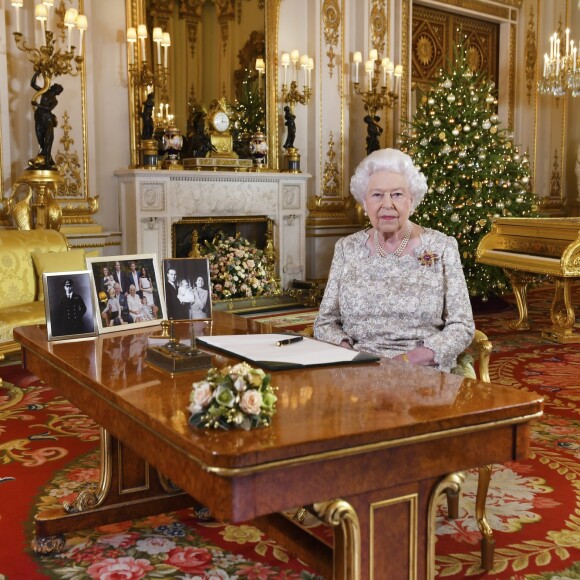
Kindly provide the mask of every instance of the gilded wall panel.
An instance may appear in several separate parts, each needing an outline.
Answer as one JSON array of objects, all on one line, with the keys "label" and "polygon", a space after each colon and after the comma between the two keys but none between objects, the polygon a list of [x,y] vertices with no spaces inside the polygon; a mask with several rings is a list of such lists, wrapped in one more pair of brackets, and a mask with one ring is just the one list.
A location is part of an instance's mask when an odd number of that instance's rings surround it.
[{"label": "gilded wall panel", "polygon": [[471,66],[475,70],[485,72],[488,77],[498,83],[498,64],[499,28],[498,24],[423,6],[413,6],[412,43],[412,82],[425,91],[441,68],[446,68],[448,60],[452,62],[456,45],[461,44],[466,48]]}]

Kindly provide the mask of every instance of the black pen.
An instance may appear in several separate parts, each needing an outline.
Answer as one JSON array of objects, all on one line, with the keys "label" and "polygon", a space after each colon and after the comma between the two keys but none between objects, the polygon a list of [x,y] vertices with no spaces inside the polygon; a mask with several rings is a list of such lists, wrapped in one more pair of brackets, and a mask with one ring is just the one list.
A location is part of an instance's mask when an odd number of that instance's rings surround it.
[{"label": "black pen", "polygon": [[303,340],[303,336],[297,336],[287,339],[281,340],[276,342],[276,346],[280,347],[278,346],[288,345],[293,343],[298,342]]}]

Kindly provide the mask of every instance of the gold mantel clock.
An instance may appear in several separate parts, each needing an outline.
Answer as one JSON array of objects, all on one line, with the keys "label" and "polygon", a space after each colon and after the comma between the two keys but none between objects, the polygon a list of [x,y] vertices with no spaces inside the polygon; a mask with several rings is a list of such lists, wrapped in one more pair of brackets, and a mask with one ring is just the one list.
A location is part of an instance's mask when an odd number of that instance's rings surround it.
[{"label": "gold mantel clock", "polygon": [[233,159],[239,157],[233,150],[233,138],[230,132],[231,122],[231,112],[224,98],[212,101],[208,115],[210,139],[212,146],[216,149],[209,152],[209,157],[225,159]]}]

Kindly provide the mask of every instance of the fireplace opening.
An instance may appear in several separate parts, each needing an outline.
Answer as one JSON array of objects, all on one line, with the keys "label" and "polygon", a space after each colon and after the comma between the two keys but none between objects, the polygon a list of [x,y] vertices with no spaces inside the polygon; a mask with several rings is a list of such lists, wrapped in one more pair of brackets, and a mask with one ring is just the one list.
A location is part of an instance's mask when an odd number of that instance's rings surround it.
[{"label": "fireplace opening", "polygon": [[172,256],[176,258],[186,258],[192,254],[194,241],[194,232],[197,232],[197,241],[203,255],[206,246],[206,242],[211,243],[215,236],[222,232],[226,235],[234,237],[238,234],[253,243],[257,248],[262,250],[266,249],[268,242],[268,225],[272,220],[266,216],[252,216],[212,217],[206,216],[204,217],[192,217],[184,218],[172,224]]}]

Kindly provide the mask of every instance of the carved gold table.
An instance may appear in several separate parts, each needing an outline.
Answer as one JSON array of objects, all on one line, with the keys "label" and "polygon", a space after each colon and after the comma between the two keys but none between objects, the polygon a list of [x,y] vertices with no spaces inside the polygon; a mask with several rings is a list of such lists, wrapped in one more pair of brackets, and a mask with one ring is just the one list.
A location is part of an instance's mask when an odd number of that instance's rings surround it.
[{"label": "carved gold table", "polygon": [[[116,485],[100,482],[112,499],[100,498],[101,506],[78,506],[80,513],[38,514],[37,541],[50,544],[46,537],[90,525],[136,517],[141,512],[163,511],[193,501],[174,490],[176,485],[208,507],[216,518],[236,522],[255,520],[258,524],[284,510],[309,504],[334,530],[334,551],[313,553],[307,562],[323,573],[338,578],[433,578],[434,520],[436,495],[446,486],[446,475],[472,467],[524,458],[528,447],[530,422],[542,414],[542,397],[505,387],[471,380],[386,360],[376,363],[299,369],[273,372],[273,383],[278,389],[278,412],[270,428],[247,431],[196,431],[188,425],[187,405],[192,381],[202,378],[204,370],[173,378],[147,366],[133,343],[143,341],[142,333],[121,332],[102,335],[93,341],[48,344],[44,327],[32,326],[16,329],[15,336],[22,345],[25,365],[106,429],[106,444],[118,450],[103,474]],[[260,328],[230,313],[216,312],[213,322],[206,324],[206,334],[247,333]],[[135,501],[119,490],[118,481],[126,481],[126,489],[142,494]],[[214,365],[220,367],[235,361],[214,353]],[[113,370],[111,360],[118,360],[125,368]],[[126,348],[131,356],[116,356]],[[149,464],[166,476],[158,477]],[[300,555],[309,557],[305,546]]]}]

